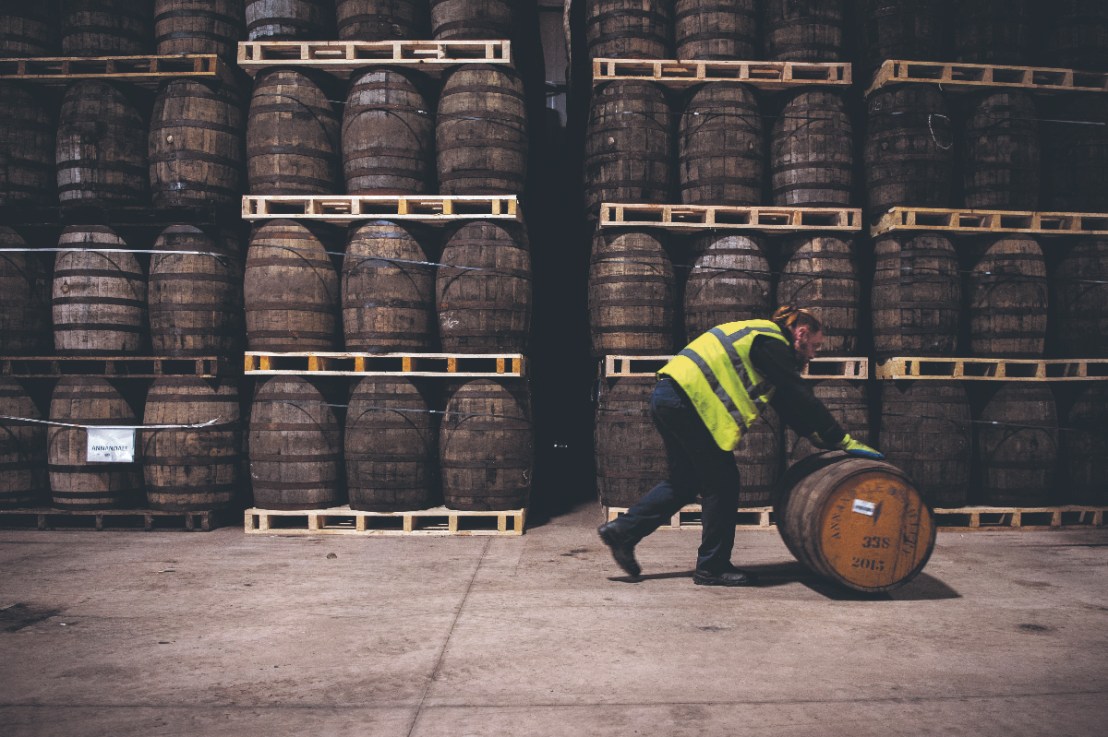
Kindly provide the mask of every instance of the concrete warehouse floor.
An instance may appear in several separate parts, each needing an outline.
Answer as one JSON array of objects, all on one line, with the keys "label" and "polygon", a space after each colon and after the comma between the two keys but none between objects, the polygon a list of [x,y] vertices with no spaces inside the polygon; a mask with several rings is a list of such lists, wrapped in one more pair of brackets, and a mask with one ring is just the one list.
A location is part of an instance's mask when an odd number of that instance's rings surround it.
[{"label": "concrete warehouse floor", "polygon": [[734,560],[759,570],[766,582],[755,590],[695,587],[689,578],[698,532],[662,529],[638,548],[647,577],[636,584],[623,579],[593,531],[601,516],[594,502],[514,538],[390,538],[246,536],[236,527],[200,532],[1,531],[0,549],[0,735],[37,735],[339,735],[380,736],[553,735],[1005,735],[1105,735],[1108,723],[1108,530],[940,533],[934,556],[922,576],[892,595],[867,600],[833,592],[809,579],[773,531],[740,531]]}]

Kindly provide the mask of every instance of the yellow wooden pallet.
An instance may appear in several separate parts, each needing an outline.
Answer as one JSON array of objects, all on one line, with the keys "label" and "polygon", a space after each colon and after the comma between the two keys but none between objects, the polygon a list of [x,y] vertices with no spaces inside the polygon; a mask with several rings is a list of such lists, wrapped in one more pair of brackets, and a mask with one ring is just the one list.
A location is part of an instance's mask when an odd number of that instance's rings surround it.
[{"label": "yellow wooden pallet", "polygon": [[111,378],[155,378],[169,376],[193,376],[201,378],[216,378],[230,373],[230,365],[222,358],[213,356],[193,357],[97,356],[46,356],[42,357],[0,357],[0,375],[21,378],[53,378],[67,376],[99,376]]},{"label": "yellow wooden pallet", "polygon": [[926,357],[890,357],[877,362],[876,377],[882,380],[960,380],[995,381],[1087,381],[1108,379],[1108,359],[1020,359],[998,358]]},{"label": "yellow wooden pallet", "polygon": [[473,219],[522,221],[522,211],[518,197],[513,195],[475,196],[464,196],[300,195],[243,196],[242,217],[246,220],[291,219],[327,222],[340,225],[346,225],[360,220],[383,219],[439,224]]},{"label": "yellow wooden pallet", "polygon": [[[738,510],[736,527],[742,529],[772,529],[776,524],[771,506],[760,507],[742,508]],[[691,504],[683,507],[672,517],[669,524],[662,526],[667,529],[698,529],[702,527],[702,506],[698,504]],[[610,521],[627,511],[628,507],[615,507],[603,506],[605,520]]]},{"label": "yellow wooden pallet", "polygon": [[630,203],[603,203],[600,208],[600,227],[651,227],[684,230],[701,229],[778,232],[860,232],[863,226],[861,209],[851,208],[780,207],[774,206],[739,206]]},{"label": "yellow wooden pallet", "polygon": [[252,41],[238,43],[237,65],[253,76],[260,70],[275,66],[324,70],[338,77],[346,78],[355,72],[373,66],[391,66],[414,67],[424,72],[432,72],[460,65],[473,64],[512,64],[511,43],[507,40],[437,40],[351,41]]},{"label": "yellow wooden pallet", "polygon": [[1039,235],[1108,235],[1108,213],[1070,213],[933,208],[893,207],[881,216],[871,230],[871,235],[875,237],[898,231],[930,231],[964,233],[985,233],[994,234],[1013,233]]},{"label": "yellow wooden pallet", "polygon": [[62,85],[76,81],[89,80],[121,81],[146,86],[154,86],[171,79],[192,79],[198,81],[233,81],[234,71],[216,54],[181,54],[175,55],[109,56],[87,57],[41,57],[0,59],[0,80]]},{"label": "yellow wooden pallet", "polygon": [[526,509],[498,511],[458,511],[441,507],[424,510],[388,513],[353,510],[345,506],[314,510],[271,510],[252,508],[245,511],[245,533],[251,534],[387,536],[519,536],[524,533]]},{"label": "yellow wooden pallet", "polygon": [[848,87],[852,84],[852,68],[850,63],[821,63],[737,60],[733,61],[629,59],[595,58],[593,62],[593,85],[616,80],[636,80],[653,82],[664,86],[678,89],[704,83],[731,82],[745,84],[768,90],[781,90],[804,86],[825,85]]},{"label": "yellow wooden pallet", "polygon": [[935,509],[934,513],[939,530],[954,531],[1011,529],[1031,530],[1036,529],[1068,529],[1078,527],[1103,527],[1108,507],[1094,506],[1069,505],[1054,507],[1001,507],[979,506],[959,508]]},{"label": "yellow wooden pallet", "polygon": [[468,378],[503,378],[522,377],[526,375],[526,358],[520,354],[395,353],[306,352],[279,353],[250,351],[244,355],[245,375],[394,376]]},{"label": "yellow wooden pallet", "polygon": [[1108,73],[1060,68],[898,60],[885,60],[877,71],[867,95],[887,86],[908,83],[934,84],[951,91],[971,91],[986,88],[1012,88],[1035,92],[1108,92]]},{"label": "yellow wooden pallet", "polygon": [[[820,379],[833,379],[866,380],[869,375],[869,359],[862,357],[821,357],[813,359],[801,373],[805,378]],[[671,356],[644,356],[610,355],[604,357],[600,369],[602,378],[641,377],[652,376],[673,357]]]}]

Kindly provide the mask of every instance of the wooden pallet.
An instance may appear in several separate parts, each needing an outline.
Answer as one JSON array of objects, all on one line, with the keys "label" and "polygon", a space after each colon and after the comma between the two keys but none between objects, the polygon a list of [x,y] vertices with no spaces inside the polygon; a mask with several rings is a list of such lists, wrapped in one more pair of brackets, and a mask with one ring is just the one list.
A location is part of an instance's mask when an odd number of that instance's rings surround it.
[{"label": "wooden pallet", "polygon": [[787,232],[860,232],[863,223],[861,210],[852,208],[823,208],[756,206],[703,206],[672,204],[602,203],[600,210],[600,227],[658,227],[670,229],[708,229],[744,231]]},{"label": "wooden pallet", "polygon": [[318,69],[342,78],[348,78],[355,72],[373,66],[388,66],[417,67],[424,72],[434,72],[459,65],[472,64],[512,64],[511,43],[507,40],[468,40],[456,41],[412,40],[389,41],[255,41],[238,43],[237,64],[253,77],[259,70],[275,66]]},{"label": "wooden pallet", "polygon": [[875,74],[873,82],[867,91],[867,95],[887,86],[906,83],[937,84],[944,90],[960,92],[979,90],[983,88],[1015,88],[1035,92],[1108,92],[1108,73],[1058,68],[896,60],[885,60]]},{"label": "wooden pallet", "polygon": [[1087,381],[1108,379],[1108,359],[1028,359],[937,357],[891,357],[879,361],[876,368],[876,378],[883,380],[969,380],[992,381]]},{"label": "wooden pallet", "polygon": [[245,533],[251,534],[388,536],[519,536],[524,533],[526,509],[484,512],[451,510],[443,507],[407,512],[384,513],[353,510],[345,506],[315,510],[269,510],[254,508],[245,511]]},{"label": "wooden pallet", "polygon": [[1108,213],[1066,213],[932,208],[894,207],[879,217],[870,234],[875,237],[898,231],[945,231],[961,233],[1015,233],[1039,235],[1108,235]]},{"label": "wooden pallet", "polygon": [[359,220],[386,219],[398,221],[414,221],[431,224],[449,223],[474,219],[522,221],[522,210],[517,196],[371,196],[349,195],[307,196],[261,196],[249,195],[243,197],[242,216],[244,220],[289,219],[322,221],[340,225],[347,225]]},{"label": "wooden pallet", "polygon": [[848,63],[821,63],[754,61],[664,60],[595,58],[593,62],[593,85],[615,80],[643,80],[679,89],[710,82],[730,82],[746,84],[767,90],[784,90],[801,86],[826,85],[849,87],[852,83],[852,66]]},{"label": "wooden pallet", "polygon": [[31,508],[27,509],[0,510],[0,528],[32,528],[40,530],[67,529],[93,529],[98,531],[107,529],[208,531],[227,524],[238,514],[232,510],[207,510],[176,512],[144,509],[72,510],[52,508]]},{"label": "wooden pallet", "polygon": [[0,357],[0,375],[18,378],[55,378],[67,376],[96,376],[110,378],[123,378],[146,379],[167,376],[193,376],[201,378],[217,378],[231,373],[230,364],[222,357],[170,357],[110,356],[106,357],[86,356],[48,357]]},{"label": "wooden pallet", "polygon": [[52,85],[66,85],[74,81],[89,80],[120,81],[152,88],[167,80],[178,79],[230,82],[234,80],[234,70],[215,54],[181,54],[177,55],[109,56],[91,57],[44,57],[0,59],[0,80],[27,82]]},{"label": "wooden pallet", "polygon": [[[869,359],[861,357],[822,357],[813,359],[801,373],[805,378],[818,379],[835,379],[866,380],[869,375]],[[671,356],[636,356],[610,355],[604,357],[600,369],[602,378],[641,377],[652,376],[673,357]]]},{"label": "wooden pallet", "polygon": [[389,353],[385,354],[308,352],[291,353],[246,352],[244,360],[245,375],[380,376],[446,377],[453,378],[499,378],[522,377],[526,375],[526,358],[520,354]]},{"label": "wooden pallet", "polygon": [[[772,529],[776,524],[772,506],[761,507],[739,508],[736,527],[742,529]],[[697,504],[683,506],[671,519],[669,525],[662,526],[667,529],[673,529],[702,528],[702,506]],[[627,511],[627,507],[611,507],[603,507],[606,521],[611,521]]]},{"label": "wooden pallet", "polygon": [[1000,529],[1067,529],[1081,527],[1104,527],[1106,507],[1072,505],[1068,506],[1027,508],[991,507],[982,506],[934,510],[939,531],[995,530]]}]

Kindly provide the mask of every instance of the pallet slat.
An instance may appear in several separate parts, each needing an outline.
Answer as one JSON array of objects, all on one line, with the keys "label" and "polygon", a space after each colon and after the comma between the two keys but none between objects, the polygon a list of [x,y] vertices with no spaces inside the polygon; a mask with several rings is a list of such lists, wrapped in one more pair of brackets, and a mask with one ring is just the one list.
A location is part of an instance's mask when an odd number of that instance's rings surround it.
[{"label": "pallet slat", "polygon": [[709,82],[732,82],[745,84],[767,90],[782,90],[814,85],[849,87],[852,83],[852,66],[848,63],[823,63],[756,61],[741,60],[729,61],[631,59],[595,58],[593,62],[593,85],[614,80],[643,80],[678,89]]},{"label": "pallet slat", "polygon": [[1060,381],[1108,381],[1108,359],[1021,359],[993,358],[931,357],[891,357],[877,362],[876,377],[881,380],[945,380],[1027,382]]},{"label": "pallet slat", "polygon": [[602,203],[600,210],[600,227],[650,227],[682,230],[701,229],[774,232],[859,232],[863,229],[862,211],[857,208],[826,208],[759,206],[700,206],[677,204],[619,203]]},{"label": "pallet slat", "polygon": [[263,220],[275,218],[321,221],[344,225],[358,221],[385,218],[392,220],[413,221],[431,224],[442,224],[477,218],[488,220],[522,222],[522,210],[518,198],[513,195],[468,196],[307,195],[246,195],[242,202],[242,218],[246,220]]},{"label": "pallet slat", "polygon": [[305,68],[322,70],[341,78],[348,78],[351,74],[368,66],[384,66],[419,67],[422,72],[432,72],[467,64],[512,64],[511,41],[498,39],[494,40],[438,40],[350,41],[254,41],[238,43],[237,65],[253,76],[260,70],[275,66]]},{"label": "pallet slat", "polygon": [[1015,88],[1035,92],[1108,92],[1108,73],[1061,68],[899,60],[885,60],[876,74],[867,95],[887,86],[906,83],[935,84],[948,91],[965,92],[987,88]]},{"label": "pallet slat", "polygon": [[877,237],[891,232],[920,230],[961,233],[1014,233],[1044,235],[1108,235],[1108,213],[1081,213],[981,210],[942,208],[893,207],[881,216],[871,230],[871,235]]},{"label": "pallet slat", "polygon": [[442,507],[424,510],[387,513],[353,510],[345,506],[315,510],[269,510],[254,508],[245,510],[244,530],[246,534],[389,536],[519,536],[525,533],[526,509],[481,512],[452,510]]},{"label": "pallet slat", "polygon": [[456,354],[434,353],[419,354],[399,353],[378,354],[368,353],[334,353],[328,352],[282,353],[248,352],[244,354],[244,374],[250,375],[386,376],[420,376],[425,377],[448,376],[454,378],[517,378],[526,376],[526,358],[521,354]]},{"label": "pallet slat", "polygon": [[194,357],[90,356],[48,356],[44,357],[0,357],[0,375],[18,378],[56,378],[66,376],[95,376],[113,378],[156,378],[166,376],[193,376],[201,378],[217,378],[231,373],[230,364],[222,357]]}]

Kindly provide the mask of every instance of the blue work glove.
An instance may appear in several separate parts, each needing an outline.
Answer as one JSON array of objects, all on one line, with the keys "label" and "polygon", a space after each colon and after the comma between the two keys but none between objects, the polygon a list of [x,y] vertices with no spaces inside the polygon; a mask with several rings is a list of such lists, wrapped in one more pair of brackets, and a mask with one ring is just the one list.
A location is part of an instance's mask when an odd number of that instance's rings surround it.
[{"label": "blue work glove", "polygon": [[839,444],[838,448],[850,455],[875,460],[884,460],[885,456],[878,451],[862,443],[855,440],[847,433]]}]

